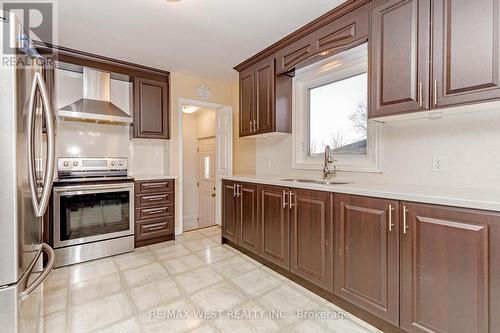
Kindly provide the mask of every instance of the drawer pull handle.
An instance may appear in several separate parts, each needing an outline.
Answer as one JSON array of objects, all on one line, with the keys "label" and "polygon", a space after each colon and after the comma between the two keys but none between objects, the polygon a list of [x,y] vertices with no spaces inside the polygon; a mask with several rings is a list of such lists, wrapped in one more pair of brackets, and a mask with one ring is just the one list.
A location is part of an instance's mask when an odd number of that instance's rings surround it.
[{"label": "drawer pull handle", "polygon": [[142,211],[144,212],[151,215],[155,214],[162,213],[162,212],[167,210],[167,208],[159,208],[155,209],[146,209]]},{"label": "drawer pull handle", "polygon": [[160,188],[165,187],[165,184],[144,184],[144,187],[149,188]]},{"label": "drawer pull handle", "polygon": [[154,231],[158,230],[165,229],[164,226],[159,226],[155,227],[150,227],[149,226],[148,231]]},{"label": "drawer pull handle", "polygon": [[151,201],[160,201],[167,197],[166,195],[163,195],[159,196],[148,196],[143,197],[144,200]]}]

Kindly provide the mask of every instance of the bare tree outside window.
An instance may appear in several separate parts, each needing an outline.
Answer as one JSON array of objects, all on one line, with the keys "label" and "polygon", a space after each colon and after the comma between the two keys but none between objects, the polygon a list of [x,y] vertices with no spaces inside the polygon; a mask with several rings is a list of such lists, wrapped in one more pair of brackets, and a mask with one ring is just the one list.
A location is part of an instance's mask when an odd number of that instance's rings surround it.
[{"label": "bare tree outside window", "polygon": [[330,145],[338,155],[367,155],[367,133],[368,129],[367,106],[367,73],[357,75],[322,86],[310,90],[310,155],[322,154],[326,145]]}]

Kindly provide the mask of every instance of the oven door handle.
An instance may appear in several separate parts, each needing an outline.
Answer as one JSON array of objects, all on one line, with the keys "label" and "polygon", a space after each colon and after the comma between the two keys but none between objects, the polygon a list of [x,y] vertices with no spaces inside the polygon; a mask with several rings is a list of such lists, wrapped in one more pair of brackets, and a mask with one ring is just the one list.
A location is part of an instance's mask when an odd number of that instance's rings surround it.
[{"label": "oven door handle", "polygon": [[133,192],[133,186],[124,186],[122,184],[118,185],[99,185],[91,186],[87,185],[73,186],[57,187],[53,190],[61,196],[76,195],[92,194],[105,193],[111,193],[124,191],[128,191]]}]

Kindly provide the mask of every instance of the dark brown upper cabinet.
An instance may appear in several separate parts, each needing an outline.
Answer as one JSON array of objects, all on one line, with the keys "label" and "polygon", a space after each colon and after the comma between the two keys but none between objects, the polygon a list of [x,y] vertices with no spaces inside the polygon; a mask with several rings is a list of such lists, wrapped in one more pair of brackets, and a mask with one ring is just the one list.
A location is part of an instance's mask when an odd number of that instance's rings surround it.
[{"label": "dark brown upper cabinet", "polygon": [[221,233],[223,237],[235,243],[239,242],[238,241],[237,212],[236,183],[231,181],[224,180],[222,184],[222,208],[221,212],[222,224]]},{"label": "dark brown upper cabinet", "polygon": [[286,111],[284,117],[280,107],[276,108],[276,87],[275,64],[274,56],[260,62],[255,65],[240,72],[240,137],[275,132],[288,132],[291,125],[291,114]]},{"label": "dark brown upper cabinet", "polygon": [[289,201],[292,205],[290,213],[290,242],[291,272],[329,291],[333,291],[333,218],[333,193],[314,191],[299,189],[291,189],[289,193]]},{"label": "dark brown upper cabinet", "polygon": [[500,318],[497,314],[500,307],[500,246],[500,216],[494,213],[411,203],[402,203],[401,256],[401,328],[408,332],[425,333],[433,332],[460,333],[476,333],[497,332],[500,325]]},{"label": "dark brown upper cabinet", "polygon": [[369,5],[365,5],[323,26],[293,43],[281,49],[276,52],[277,74],[283,74],[292,71],[296,68],[321,60],[326,56],[341,52],[367,41],[369,28]]},{"label": "dark brown upper cabinet", "polygon": [[275,63],[274,58],[272,59],[263,61],[255,66],[255,102],[256,100],[255,108],[255,123],[254,130],[256,134],[273,132],[273,127],[275,123]]},{"label": "dark brown upper cabinet", "polygon": [[255,93],[255,72],[253,67],[246,69],[240,73],[240,80],[239,84],[240,94],[240,104],[239,123],[240,137],[252,135],[255,116],[255,101],[254,97]]},{"label": "dark brown upper cabinet", "polygon": [[257,184],[240,183],[238,190],[238,219],[239,237],[238,244],[244,248],[255,253],[258,253],[258,234],[257,201]]},{"label": "dark brown upper cabinet", "polygon": [[335,275],[334,282],[336,295],[349,301],[397,326],[399,321],[399,203],[395,201],[364,197],[345,195],[335,195]]},{"label": "dark brown upper cabinet", "polygon": [[500,0],[453,1],[449,0],[434,0],[433,5],[433,46],[432,61],[433,65],[432,86],[432,107],[442,107],[486,101],[500,98]]},{"label": "dark brown upper cabinet", "polygon": [[170,127],[169,85],[169,80],[161,81],[139,77],[134,77],[134,111],[133,134],[133,138],[160,139],[170,139]]},{"label": "dark brown upper cabinet", "polygon": [[289,209],[288,204],[289,188],[270,186],[259,186],[258,193],[258,209],[260,228],[259,255],[271,262],[288,270],[290,269],[289,236]]},{"label": "dark brown upper cabinet", "polygon": [[429,62],[430,30],[430,0],[378,0],[372,2],[370,43],[371,53],[370,105],[369,114],[371,118],[411,112],[429,109],[429,100],[430,66]]}]

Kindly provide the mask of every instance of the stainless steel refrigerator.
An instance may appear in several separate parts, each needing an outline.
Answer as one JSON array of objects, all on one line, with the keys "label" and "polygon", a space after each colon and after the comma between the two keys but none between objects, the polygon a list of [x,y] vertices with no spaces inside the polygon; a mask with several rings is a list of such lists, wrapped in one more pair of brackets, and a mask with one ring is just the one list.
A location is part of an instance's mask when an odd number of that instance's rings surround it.
[{"label": "stainless steel refrigerator", "polygon": [[[43,218],[52,189],[55,157],[55,128],[50,98],[42,74],[43,60],[30,45],[21,25],[12,13],[0,12],[0,48],[2,60],[0,64],[0,331],[8,333],[13,332],[43,332],[43,302],[42,283],[52,269],[54,260],[53,251],[48,245],[42,242],[43,228]],[[43,267],[43,253],[45,253],[45,267]],[[10,51],[15,45],[15,53]],[[42,129],[44,120],[46,129]]]}]

